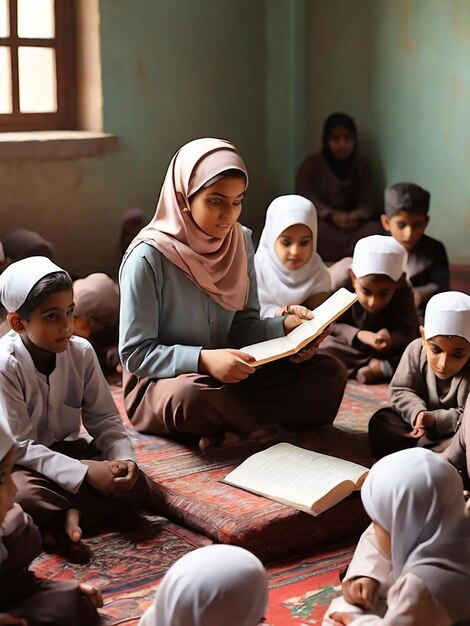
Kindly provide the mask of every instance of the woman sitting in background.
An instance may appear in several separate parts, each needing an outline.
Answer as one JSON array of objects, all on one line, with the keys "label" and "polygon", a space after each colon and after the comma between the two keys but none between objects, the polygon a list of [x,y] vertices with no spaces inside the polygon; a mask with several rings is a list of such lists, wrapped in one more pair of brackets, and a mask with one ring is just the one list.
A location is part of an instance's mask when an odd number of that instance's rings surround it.
[{"label": "woman sitting in background", "polygon": [[296,192],[312,201],[317,209],[319,219],[318,232],[318,252],[324,261],[333,262],[352,254],[355,243],[363,237],[374,234],[380,234],[382,230],[376,216],[377,211],[375,206],[371,173],[365,160],[358,154],[356,125],[351,117],[342,113],[334,113],[327,118],[323,130],[323,147],[321,151],[306,158],[298,170]]}]

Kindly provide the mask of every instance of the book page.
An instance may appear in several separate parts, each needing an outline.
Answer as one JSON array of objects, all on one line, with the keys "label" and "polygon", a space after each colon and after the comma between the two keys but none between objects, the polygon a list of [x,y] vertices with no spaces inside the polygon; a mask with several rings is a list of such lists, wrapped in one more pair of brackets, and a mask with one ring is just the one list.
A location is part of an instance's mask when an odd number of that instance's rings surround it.
[{"label": "book page", "polygon": [[349,480],[355,484],[369,470],[360,465],[308,450],[286,443],[281,443],[253,455],[225,477],[224,482],[246,489],[273,499],[285,502],[302,509],[311,509],[313,504],[324,496],[340,483]]},{"label": "book page", "polygon": [[277,338],[240,348],[240,350],[254,357],[256,361],[254,365],[259,365],[289,355],[294,354],[320,334],[329,325],[357,300],[357,296],[344,288],[341,288],[320,305],[313,310],[314,318],[311,320],[303,323],[286,336]]}]

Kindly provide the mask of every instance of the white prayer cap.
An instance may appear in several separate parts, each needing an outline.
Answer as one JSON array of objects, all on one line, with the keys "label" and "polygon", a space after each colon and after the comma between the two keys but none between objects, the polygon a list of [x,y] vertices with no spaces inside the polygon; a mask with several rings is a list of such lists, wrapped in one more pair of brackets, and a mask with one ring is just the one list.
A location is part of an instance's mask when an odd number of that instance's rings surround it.
[{"label": "white prayer cap", "polygon": [[12,435],[7,421],[3,414],[0,411],[0,461],[2,460],[14,444],[14,439]]},{"label": "white prayer cap", "polygon": [[391,236],[373,235],[361,239],[357,242],[354,249],[353,260],[351,268],[357,278],[373,274],[382,274],[387,276],[396,282],[400,279],[404,271],[405,249]]},{"label": "white prayer cap", "polygon": [[455,291],[450,291],[434,295],[429,301],[426,307],[424,321],[424,331],[425,339],[429,339],[438,335],[453,336],[458,336],[463,338],[470,342],[470,296],[464,293]]},{"label": "white prayer cap", "polygon": [[0,301],[9,312],[15,312],[23,305],[31,290],[37,282],[49,274],[57,272],[62,272],[66,271],[54,264],[49,258],[41,256],[36,256],[17,261],[9,265],[0,276]]}]

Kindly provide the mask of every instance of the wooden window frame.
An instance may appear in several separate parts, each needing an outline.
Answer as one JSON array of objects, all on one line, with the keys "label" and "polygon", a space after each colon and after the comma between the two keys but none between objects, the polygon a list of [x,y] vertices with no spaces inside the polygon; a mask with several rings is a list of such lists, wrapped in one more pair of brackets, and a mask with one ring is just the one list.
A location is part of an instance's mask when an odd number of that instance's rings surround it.
[{"label": "wooden window frame", "polygon": [[[19,38],[17,31],[17,0],[9,0],[10,36],[5,38],[0,37],[0,46],[7,46],[11,52],[11,68],[13,112],[8,114],[0,114],[0,132],[47,130],[73,130],[77,128],[77,106],[76,33],[74,7],[74,0],[54,0],[55,26],[55,38],[47,39]],[[22,113],[19,109],[19,94],[18,49],[21,46],[55,48],[56,58],[57,111],[48,113]]]}]

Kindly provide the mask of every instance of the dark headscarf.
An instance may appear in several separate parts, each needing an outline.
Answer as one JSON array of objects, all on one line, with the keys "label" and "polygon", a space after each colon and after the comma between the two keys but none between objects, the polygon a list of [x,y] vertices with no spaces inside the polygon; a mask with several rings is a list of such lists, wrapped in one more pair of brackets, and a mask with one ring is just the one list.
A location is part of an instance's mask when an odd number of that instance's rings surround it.
[{"label": "dark headscarf", "polygon": [[352,153],[347,159],[341,160],[336,159],[330,151],[328,145],[328,139],[335,128],[340,127],[344,127],[348,129],[354,137],[357,143],[357,129],[354,121],[349,115],[342,113],[332,113],[326,120],[324,124],[322,140],[323,146],[323,156],[331,168],[338,179],[343,181],[348,179],[356,153],[356,144]]},{"label": "dark headscarf", "polygon": [[10,258],[12,262],[27,258],[34,256],[44,256],[51,259],[53,255],[53,245],[36,232],[21,228],[7,232],[3,239],[3,245],[5,256]]}]

